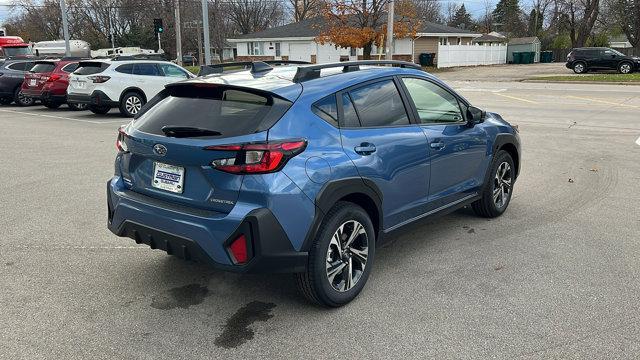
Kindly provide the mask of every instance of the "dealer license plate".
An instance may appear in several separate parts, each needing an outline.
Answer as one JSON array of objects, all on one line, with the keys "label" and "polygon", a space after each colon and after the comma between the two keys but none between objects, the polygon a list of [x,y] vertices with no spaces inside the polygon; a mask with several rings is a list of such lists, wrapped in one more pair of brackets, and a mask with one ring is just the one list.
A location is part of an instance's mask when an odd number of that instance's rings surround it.
[{"label": "dealer license plate", "polygon": [[154,162],[154,175],[152,179],[152,186],[164,190],[175,193],[182,193],[184,184],[184,174],[185,172],[183,167],[166,164],[158,162]]}]

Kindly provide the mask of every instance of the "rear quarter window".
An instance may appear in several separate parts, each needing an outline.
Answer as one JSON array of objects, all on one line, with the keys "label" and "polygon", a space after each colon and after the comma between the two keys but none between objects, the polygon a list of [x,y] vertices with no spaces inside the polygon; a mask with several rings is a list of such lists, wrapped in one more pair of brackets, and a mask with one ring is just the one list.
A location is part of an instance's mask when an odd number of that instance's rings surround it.
[{"label": "rear quarter window", "polygon": [[163,99],[156,99],[152,100],[153,105],[149,108],[132,124],[139,131],[157,135],[165,135],[161,128],[168,126],[193,127],[221,132],[216,138],[230,137],[249,134],[267,130],[281,118],[291,105],[289,101],[268,94],[256,93],[242,90],[219,88],[193,88],[185,86],[170,91],[166,90],[160,95]]}]

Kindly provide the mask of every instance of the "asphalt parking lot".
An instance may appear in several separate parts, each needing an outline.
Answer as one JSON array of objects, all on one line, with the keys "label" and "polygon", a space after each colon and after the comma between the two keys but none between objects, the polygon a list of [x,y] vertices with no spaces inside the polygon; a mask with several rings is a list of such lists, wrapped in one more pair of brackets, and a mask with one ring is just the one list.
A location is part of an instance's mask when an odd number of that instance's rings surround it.
[{"label": "asphalt parking lot", "polygon": [[106,229],[105,183],[112,174],[116,128],[127,121],[112,114],[102,116],[59,109],[0,107],[0,147],[3,173],[0,200],[0,359],[166,358],[480,358],[637,358],[640,354],[640,186],[640,86],[461,81],[453,79],[450,84],[478,106],[498,113],[519,126],[523,144],[523,166],[509,210],[502,217],[489,221],[474,216],[468,209],[397,232],[394,241],[378,251],[375,267],[365,289],[355,301],[341,309],[327,310],[309,305],[299,296],[290,275],[242,275],[226,273],[184,262],[112,234]]}]

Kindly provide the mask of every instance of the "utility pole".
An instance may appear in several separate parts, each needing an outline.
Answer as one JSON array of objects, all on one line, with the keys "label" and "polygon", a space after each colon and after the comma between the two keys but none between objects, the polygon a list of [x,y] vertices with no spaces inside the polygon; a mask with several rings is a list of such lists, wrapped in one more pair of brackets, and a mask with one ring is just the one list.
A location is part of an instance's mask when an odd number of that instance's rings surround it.
[{"label": "utility pole", "polygon": [[111,42],[113,54],[115,55],[115,48],[114,33],[111,16],[111,8],[109,8],[109,27]]},{"label": "utility pole", "polygon": [[70,57],[70,43],[68,27],[68,13],[67,15],[65,0],[60,0],[59,2],[60,4],[62,16],[63,24],[63,32],[65,43],[65,55],[66,57]]},{"label": "utility pole", "polygon": [[180,7],[179,0],[174,0],[175,12],[175,26],[176,44],[176,48],[177,64],[181,66],[182,66],[182,58],[181,39],[180,16]]},{"label": "utility pole", "polygon": [[392,50],[393,44],[393,34],[394,12],[394,0],[389,0],[388,5],[388,13],[387,28],[386,51],[386,60],[392,60],[393,48]]},{"label": "utility pole", "polygon": [[203,64],[203,60],[202,43],[201,28],[201,24],[199,21],[195,21],[197,30],[197,36],[198,56],[198,64],[201,65]]},{"label": "utility pole", "polygon": [[203,25],[204,37],[205,65],[211,65],[211,53],[210,44],[209,29],[208,6],[208,0],[202,0]]}]

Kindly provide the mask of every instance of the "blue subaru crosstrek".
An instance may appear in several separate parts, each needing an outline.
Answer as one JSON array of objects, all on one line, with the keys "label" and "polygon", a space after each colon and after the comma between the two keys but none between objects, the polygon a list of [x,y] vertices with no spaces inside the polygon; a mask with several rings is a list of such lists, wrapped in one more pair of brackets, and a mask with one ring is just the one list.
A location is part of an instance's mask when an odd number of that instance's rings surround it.
[{"label": "blue subaru crosstrek", "polygon": [[108,227],[112,232],[184,259],[207,263],[224,270],[240,272],[294,272],[301,292],[311,301],[328,306],[340,306],[354,299],[364,286],[375,262],[375,250],[391,232],[415,221],[470,205],[482,217],[497,217],[507,209],[520,166],[520,141],[516,129],[498,115],[475,107],[441,81],[411,63],[392,61],[360,61],[317,65],[294,65],[270,66],[262,62],[253,63],[250,70],[215,74],[172,84],[150,101],[133,121],[118,131],[114,178],[108,181]]}]

